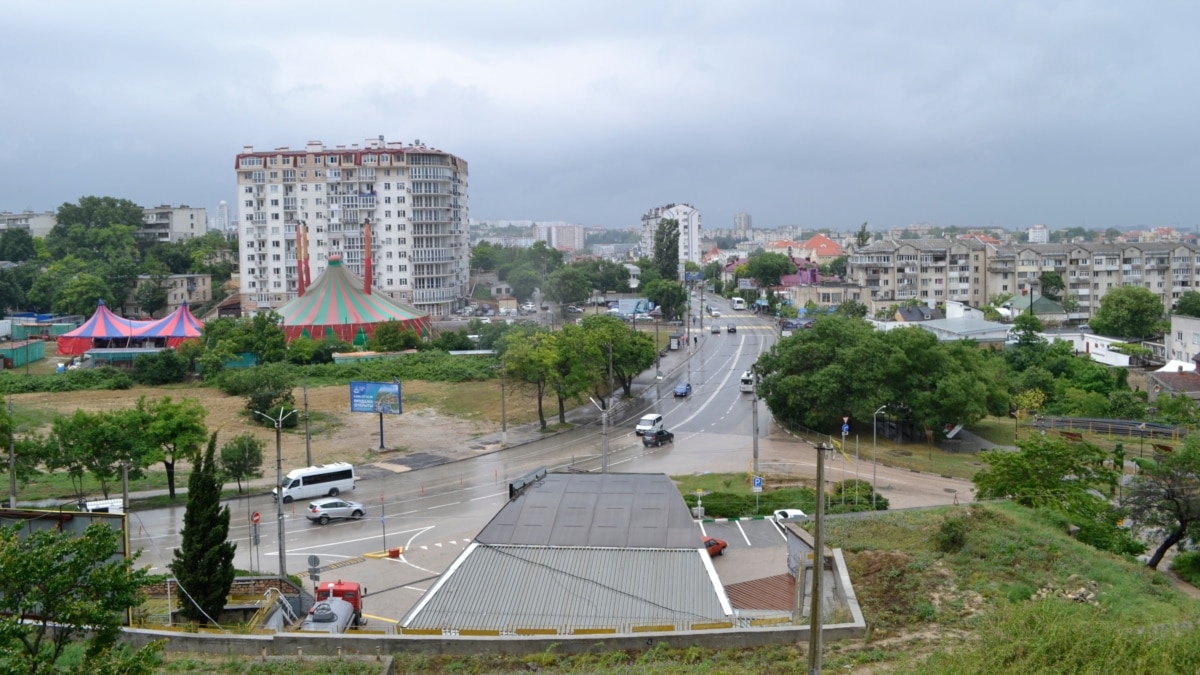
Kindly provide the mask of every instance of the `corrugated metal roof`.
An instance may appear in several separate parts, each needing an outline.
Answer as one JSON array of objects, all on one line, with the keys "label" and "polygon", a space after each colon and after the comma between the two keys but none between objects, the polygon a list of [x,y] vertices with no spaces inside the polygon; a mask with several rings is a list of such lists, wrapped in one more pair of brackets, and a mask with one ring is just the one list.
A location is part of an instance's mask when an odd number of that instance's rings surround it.
[{"label": "corrugated metal roof", "polygon": [[549,628],[566,635],[578,628],[614,628],[619,632],[628,632],[632,626],[670,624],[685,630],[691,623],[728,620],[728,603],[721,588],[709,571],[711,564],[703,550],[632,549],[495,545],[486,545],[474,542],[400,624],[404,627],[451,630],[474,629],[512,631],[522,628]]},{"label": "corrugated metal roof", "polygon": [[620,548],[676,548],[695,550],[701,535],[675,484],[665,474],[550,474],[506,505],[475,539],[480,543],[543,546],[582,546]]},{"label": "corrugated metal roof", "polygon": [[773,610],[792,611],[795,601],[795,581],[791,574],[782,574],[729,585],[724,588],[733,608],[741,610]]}]

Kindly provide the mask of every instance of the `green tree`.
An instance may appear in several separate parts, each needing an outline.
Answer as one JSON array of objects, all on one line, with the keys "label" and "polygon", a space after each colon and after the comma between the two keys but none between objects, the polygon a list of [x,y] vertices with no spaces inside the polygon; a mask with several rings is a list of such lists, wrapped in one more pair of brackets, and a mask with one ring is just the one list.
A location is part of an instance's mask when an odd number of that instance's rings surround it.
[{"label": "green tree", "polygon": [[48,469],[65,469],[74,484],[78,497],[83,497],[82,479],[87,473],[98,481],[105,497],[109,497],[110,487],[120,476],[122,464],[128,464],[130,477],[134,479],[141,478],[148,462],[138,443],[137,434],[131,433],[132,411],[91,412],[77,410],[70,416],[57,417],[52,423],[48,442],[52,450],[46,454]]},{"label": "green tree", "polygon": [[254,478],[261,478],[263,474],[262,466],[264,458],[264,451],[265,443],[249,433],[243,433],[234,437],[222,446],[220,454],[220,464],[223,474],[237,481],[239,495],[242,491],[242,481]]},{"label": "green tree", "polygon": [[541,284],[541,275],[529,265],[524,265],[512,271],[506,276],[506,281],[512,288],[512,292],[514,296],[522,300],[526,300],[531,298],[535,289]]},{"label": "green tree", "polygon": [[1164,535],[1147,563],[1151,569],[1156,569],[1166,552],[1189,536],[1200,534],[1200,491],[1196,490],[1200,482],[1200,437],[1189,435],[1184,440],[1182,448],[1176,448],[1174,452],[1158,454],[1153,462],[1145,462],[1122,502],[1138,526],[1149,531],[1161,531]]},{"label": "green tree", "polygon": [[167,283],[170,273],[164,268],[158,268],[151,274],[149,279],[138,287],[134,295],[134,302],[146,316],[153,316],[168,307],[168,298]]},{"label": "green tree", "polygon": [[479,270],[497,270],[502,259],[502,254],[501,247],[495,246],[488,242],[481,242],[474,247],[471,251],[471,268]]},{"label": "green tree", "polygon": [[565,401],[577,398],[591,389],[600,371],[589,366],[597,361],[598,353],[594,344],[590,342],[583,328],[572,324],[567,324],[558,332],[555,346],[557,351],[550,385],[557,397],[559,424],[566,424]]},{"label": "green tree", "polygon": [[819,269],[820,274],[845,278],[848,261],[848,256],[844,255],[835,258],[825,265],[821,265]]},{"label": "green tree", "polygon": [[545,429],[547,425],[544,410],[544,396],[554,381],[557,374],[556,365],[559,358],[555,334],[542,330],[512,331],[506,336],[506,345],[501,358],[508,378],[513,381],[523,383],[533,389],[537,402],[538,415],[541,428]]},{"label": "green tree", "polygon": [[853,318],[857,318],[861,319],[866,317],[869,310],[867,306],[854,300],[847,300],[838,305],[835,311],[838,314]]},{"label": "green tree", "polygon": [[773,252],[766,252],[750,257],[747,263],[747,271],[749,276],[757,280],[760,287],[778,286],[783,275],[795,273],[796,269],[795,265],[785,254]]},{"label": "green tree", "polygon": [[144,221],[144,210],[132,201],[108,197],[87,196],[80,198],[76,204],[65,203],[57,209],[55,225],[44,239],[52,258],[59,259],[71,254],[96,260],[111,260],[132,255],[137,249],[134,232]]},{"label": "green tree", "polygon": [[182,460],[194,463],[197,459],[207,431],[204,421],[208,411],[195,399],[181,399],[175,402],[168,396],[148,403],[143,395],[136,404],[137,422],[136,434],[146,453],[163,463],[166,473],[169,496],[172,500],[176,498],[175,477],[175,466],[177,461]]},{"label": "green tree", "polygon": [[591,281],[585,272],[575,266],[566,266],[560,268],[551,274],[546,292],[549,298],[564,305],[583,302],[591,295]]},{"label": "green tree", "polygon": [[134,361],[132,376],[134,381],[140,384],[152,386],[158,386],[185,381],[188,375],[188,361],[173,349],[166,349],[155,354],[139,354]]},{"label": "green tree", "polygon": [[669,320],[680,318],[687,306],[688,296],[687,291],[682,285],[676,282],[659,279],[647,285],[644,289],[646,297],[662,309],[662,319]]},{"label": "green tree", "polygon": [[1101,300],[1101,305],[1091,320],[1090,325],[1097,333],[1107,336],[1126,338],[1146,338],[1156,334],[1163,317],[1163,305],[1161,299],[1148,289],[1140,286],[1126,286],[1111,289]]},{"label": "green tree", "polygon": [[387,352],[395,352],[413,349],[418,349],[423,345],[419,336],[402,322],[393,320],[376,325],[373,334],[367,344],[367,348],[372,351]]},{"label": "green tree", "polygon": [[212,432],[207,447],[189,477],[188,494],[180,545],[176,550],[170,567],[186,600],[181,605],[181,614],[194,621],[218,624],[234,579],[233,560],[237,544],[228,541],[230,518],[230,508],[221,504],[222,479],[215,460],[218,433]]},{"label": "green tree", "polygon": [[56,294],[52,307],[53,311],[60,314],[70,314],[88,316],[96,310],[99,301],[103,300],[111,308],[120,308],[119,299],[115,297],[103,279],[97,275],[85,273],[80,273],[66,281]]},{"label": "green tree", "polygon": [[1190,290],[1184,292],[1176,302],[1174,310],[1175,314],[1192,317],[1196,317],[1200,318],[1200,292]]},{"label": "green tree", "polygon": [[1020,450],[1016,452],[997,450],[982,452],[979,456],[986,466],[973,478],[979,499],[1011,498],[1018,503],[1029,507],[1048,506],[1069,512],[1092,508],[1096,500],[1105,501],[1095,490],[1115,484],[1117,475],[1108,462],[1108,453],[1092,444],[1071,442],[1049,436],[1036,435],[1018,442]]},{"label": "green tree", "polygon": [[147,583],[147,569],[134,569],[137,552],[124,559],[118,531],[103,523],[92,523],[81,534],[55,529],[29,528],[23,523],[0,528],[0,615],[0,671],[8,673],[59,673],[57,662],[69,645],[82,642],[86,663],[102,664],[112,672],[151,673],[150,659],[163,649],[160,641],[129,653],[116,648],[127,612],[141,604],[140,589]]},{"label": "green tree", "polygon": [[36,256],[36,251],[33,238],[29,231],[21,228],[9,228],[0,232],[0,260],[8,261],[17,263],[32,259]]},{"label": "green tree", "polygon": [[243,348],[254,354],[259,364],[280,362],[286,360],[286,349],[287,343],[282,327],[282,318],[275,311],[269,311],[256,314],[248,320],[244,318],[238,322],[244,333]]},{"label": "green tree", "polygon": [[597,379],[597,384],[593,389],[596,399],[602,399],[607,391],[608,354],[611,347],[613,380],[615,385],[619,385],[625,396],[631,396],[633,379],[655,362],[656,354],[653,338],[640,331],[633,330],[624,322],[614,317],[605,315],[592,315],[584,318],[583,327],[596,349],[596,353],[602,354],[604,360],[600,369],[603,376]]},{"label": "green tree", "polygon": [[1065,289],[1066,285],[1060,274],[1052,271],[1041,273],[1039,280],[1039,285],[1042,295],[1052,300],[1058,301],[1062,297],[1062,293]]},{"label": "green tree", "polygon": [[653,261],[660,278],[670,280],[677,280],[679,276],[679,222],[675,219],[660,219],[653,238]]},{"label": "green tree", "polygon": [[0,311],[5,314],[24,307],[26,300],[25,292],[20,283],[20,276],[12,270],[0,270]]},{"label": "green tree", "polygon": [[855,236],[856,240],[856,245],[859,249],[869,245],[871,236],[868,230],[868,222],[863,222]]},{"label": "green tree", "polygon": [[[636,267],[640,269],[639,281],[640,285],[639,288],[643,288],[656,280],[663,278],[656,263],[652,259],[643,257],[636,261]],[[668,279],[676,279],[678,275],[671,275]]]}]

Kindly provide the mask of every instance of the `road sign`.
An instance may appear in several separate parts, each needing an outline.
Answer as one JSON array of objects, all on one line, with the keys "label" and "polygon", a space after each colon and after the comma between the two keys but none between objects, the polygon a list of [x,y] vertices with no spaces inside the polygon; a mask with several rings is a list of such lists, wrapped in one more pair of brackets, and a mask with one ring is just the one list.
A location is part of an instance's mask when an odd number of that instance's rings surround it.
[{"label": "road sign", "polygon": [[841,430],[842,435],[844,436],[848,434],[849,430],[849,425],[847,424],[843,424]]},{"label": "road sign", "polygon": [[252,515],[252,522],[257,525],[260,521],[260,513],[256,511]]},{"label": "road sign", "polygon": [[320,560],[318,556],[314,555],[310,555],[308,558],[308,563],[311,568],[315,568],[320,566]]},{"label": "road sign", "polygon": [[850,418],[848,417],[850,416],[843,416],[843,420],[844,424],[848,424]]},{"label": "road sign", "polygon": [[753,492],[757,493],[762,491],[763,487],[763,478],[760,476],[753,476]]}]

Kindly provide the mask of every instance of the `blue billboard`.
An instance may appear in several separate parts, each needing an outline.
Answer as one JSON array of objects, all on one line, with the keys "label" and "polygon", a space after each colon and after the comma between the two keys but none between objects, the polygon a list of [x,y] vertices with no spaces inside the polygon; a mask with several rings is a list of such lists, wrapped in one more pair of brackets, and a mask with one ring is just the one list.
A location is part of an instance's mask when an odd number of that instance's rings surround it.
[{"label": "blue billboard", "polygon": [[351,412],[359,412],[389,414],[402,414],[401,386],[399,382],[386,383],[376,382],[351,381],[350,390]]}]

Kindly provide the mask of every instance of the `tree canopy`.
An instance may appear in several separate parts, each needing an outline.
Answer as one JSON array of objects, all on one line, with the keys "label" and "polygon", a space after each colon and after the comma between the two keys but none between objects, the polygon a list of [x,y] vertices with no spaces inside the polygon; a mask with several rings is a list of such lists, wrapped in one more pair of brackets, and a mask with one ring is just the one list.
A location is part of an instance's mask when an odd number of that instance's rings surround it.
[{"label": "tree canopy", "polygon": [[1200,533],[1200,491],[1196,490],[1200,482],[1200,437],[1189,435],[1184,440],[1183,447],[1157,455],[1153,462],[1143,463],[1140,474],[1136,477],[1122,502],[1138,525],[1161,533],[1161,540],[1148,561],[1148,567],[1156,568],[1168,550],[1188,537],[1196,538]]},{"label": "tree canopy", "polygon": [[1175,303],[1174,313],[1186,316],[1200,318],[1200,292],[1194,291],[1185,291]]},{"label": "tree canopy", "polygon": [[765,252],[748,258],[747,266],[749,275],[758,281],[760,287],[778,286],[783,275],[794,273],[797,269],[794,263],[784,254],[775,252]]},{"label": "tree canopy", "polygon": [[1090,325],[1097,333],[1107,336],[1138,339],[1150,337],[1159,332],[1164,313],[1164,309],[1161,298],[1146,288],[1139,286],[1125,286],[1111,289],[1102,299],[1100,307],[1090,321]]},{"label": "tree canopy", "polygon": [[679,280],[679,222],[675,219],[660,219],[654,233],[653,246],[653,258],[654,264],[660,278],[668,280]]}]

